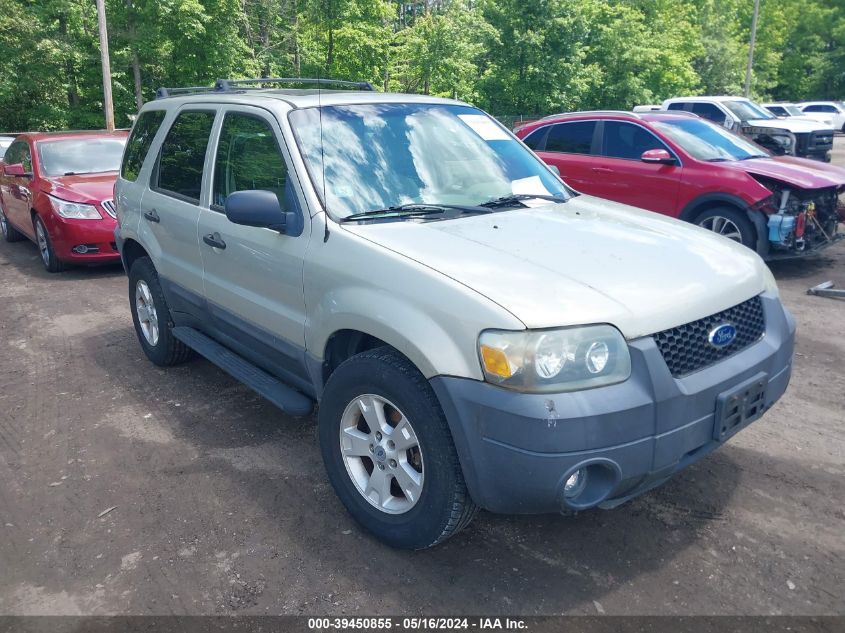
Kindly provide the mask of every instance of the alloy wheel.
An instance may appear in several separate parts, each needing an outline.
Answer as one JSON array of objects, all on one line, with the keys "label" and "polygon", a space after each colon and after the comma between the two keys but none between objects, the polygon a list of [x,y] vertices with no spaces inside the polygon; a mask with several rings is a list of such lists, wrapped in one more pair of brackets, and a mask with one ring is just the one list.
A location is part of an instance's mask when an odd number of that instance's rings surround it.
[{"label": "alloy wheel", "polygon": [[401,514],[409,511],[416,505],[422,493],[424,481],[424,469],[423,456],[418,438],[410,422],[396,406],[384,397],[371,394],[358,396],[348,404],[341,418],[339,438],[341,453],[347,472],[359,493],[373,506],[387,514]]},{"label": "alloy wheel", "polygon": [[153,347],[157,345],[159,338],[159,325],[154,301],[148,285],[144,280],[139,280],[136,286],[135,297],[135,304],[138,321],[142,333],[147,343]]},{"label": "alloy wheel", "polygon": [[712,231],[736,242],[742,243],[742,235],[738,226],[731,219],[721,216],[712,216],[702,221],[699,226]]},{"label": "alloy wheel", "polygon": [[0,210],[0,231],[2,231],[2,236],[7,237],[8,235],[8,225],[6,217],[1,207]]},{"label": "alloy wheel", "polygon": [[49,267],[51,257],[46,232],[43,225],[40,221],[36,221],[36,232],[37,244],[43,261],[45,266]]}]

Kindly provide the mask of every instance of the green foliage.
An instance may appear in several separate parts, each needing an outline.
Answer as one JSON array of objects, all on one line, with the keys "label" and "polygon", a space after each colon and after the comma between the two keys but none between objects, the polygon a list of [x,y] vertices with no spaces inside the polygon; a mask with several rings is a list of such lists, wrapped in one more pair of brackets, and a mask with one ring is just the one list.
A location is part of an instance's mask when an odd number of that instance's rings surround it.
[{"label": "green foliage", "polygon": [[[305,76],[365,79],[384,89],[450,96],[473,102],[498,114],[535,115],[582,108],[624,108],[689,93],[740,94],[744,78],[754,0],[352,0],[106,0],[116,122],[126,127],[140,104],[153,97],[157,86],[210,85],[217,77]],[[103,125],[102,81],[96,11],[94,0],[0,0],[0,130],[94,128]],[[762,0],[752,86],[753,96],[783,100],[845,97],[845,2],[841,0]]]}]

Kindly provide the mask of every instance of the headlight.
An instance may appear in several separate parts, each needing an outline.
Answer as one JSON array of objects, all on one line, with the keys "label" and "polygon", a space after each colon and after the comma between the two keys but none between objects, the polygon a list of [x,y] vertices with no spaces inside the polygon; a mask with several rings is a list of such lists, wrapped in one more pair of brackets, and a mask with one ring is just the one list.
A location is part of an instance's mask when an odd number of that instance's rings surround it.
[{"label": "headlight", "polygon": [[95,206],[87,204],[77,203],[66,201],[52,196],[48,196],[54,211],[63,218],[74,219],[102,219],[101,215]]},{"label": "headlight", "polygon": [[479,355],[485,379],[493,384],[520,391],[539,393],[575,391],[622,382],[630,377],[631,365],[627,343],[619,331],[608,325],[593,325],[588,326],[543,330],[509,331],[488,330],[481,333],[478,343]]}]

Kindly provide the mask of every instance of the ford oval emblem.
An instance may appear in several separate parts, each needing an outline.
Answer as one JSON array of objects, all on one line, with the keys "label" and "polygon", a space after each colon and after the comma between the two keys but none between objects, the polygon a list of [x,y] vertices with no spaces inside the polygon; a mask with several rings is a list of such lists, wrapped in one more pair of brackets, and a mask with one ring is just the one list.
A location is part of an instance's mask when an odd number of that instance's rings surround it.
[{"label": "ford oval emblem", "polygon": [[714,347],[720,349],[730,345],[736,337],[737,333],[735,326],[729,323],[724,323],[712,329],[708,335],[708,342]]}]

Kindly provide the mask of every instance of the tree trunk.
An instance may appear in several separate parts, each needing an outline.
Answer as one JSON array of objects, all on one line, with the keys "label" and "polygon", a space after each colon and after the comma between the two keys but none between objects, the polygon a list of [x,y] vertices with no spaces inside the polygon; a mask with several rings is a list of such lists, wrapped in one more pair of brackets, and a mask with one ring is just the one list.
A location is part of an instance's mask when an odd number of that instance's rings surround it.
[{"label": "tree trunk", "polygon": [[331,69],[333,65],[334,57],[334,36],[333,29],[329,27],[328,36],[327,64],[326,62],[327,69],[327,74],[331,74]]},{"label": "tree trunk", "polygon": [[136,106],[139,112],[144,103],[142,91],[142,80],[139,60],[137,52],[133,46],[131,64],[134,82],[134,87]]},{"label": "tree trunk", "polygon": [[299,40],[299,25],[298,14],[299,12],[297,0],[293,0],[292,3],[293,8],[292,23],[293,47],[293,54],[294,76],[299,78],[301,75],[301,60]]}]

